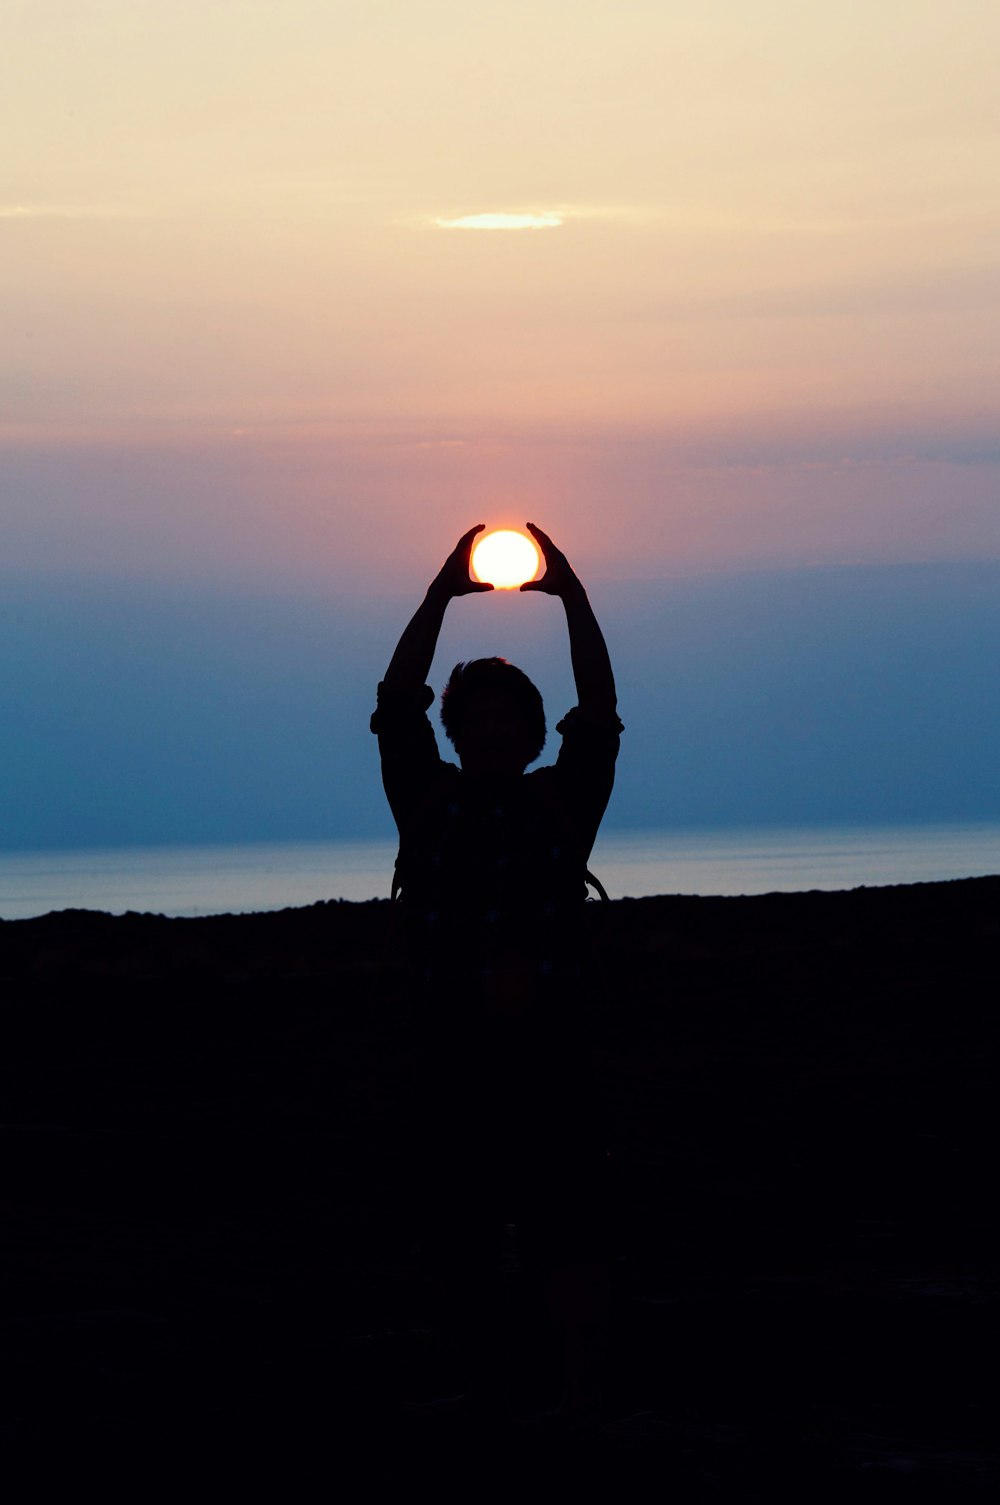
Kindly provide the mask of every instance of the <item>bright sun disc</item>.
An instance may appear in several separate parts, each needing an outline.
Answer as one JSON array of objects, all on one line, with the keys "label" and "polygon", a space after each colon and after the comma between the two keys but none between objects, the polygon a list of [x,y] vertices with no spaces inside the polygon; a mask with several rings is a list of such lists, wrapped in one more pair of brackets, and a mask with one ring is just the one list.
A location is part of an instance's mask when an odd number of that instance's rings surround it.
[{"label": "bright sun disc", "polygon": [[539,554],[533,542],[524,534],[511,530],[499,530],[485,535],[474,547],[471,559],[472,572],[477,580],[488,583],[499,589],[513,589],[534,578],[539,566]]}]

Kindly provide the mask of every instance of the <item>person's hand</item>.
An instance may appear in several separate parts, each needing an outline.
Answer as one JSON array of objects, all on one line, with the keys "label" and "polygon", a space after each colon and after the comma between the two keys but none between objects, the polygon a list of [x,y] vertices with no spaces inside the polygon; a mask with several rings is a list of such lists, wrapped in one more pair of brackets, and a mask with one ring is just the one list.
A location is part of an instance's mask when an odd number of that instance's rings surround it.
[{"label": "person's hand", "polygon": [[440,591],[450,598],[467,594],[494,590],[493,584],[472,580],[470,573],[470,562],[472,549],[475,538],[486,526],[481,523],[468,531],[460,540],[432,583],[432,589]]},{"label": "person's hand", "polygon": [[540,591],[564,598],[568,594],[582,589],[581,584],[564,555],[541,529],[529,521],[526,525],[540,548],[545,566],[545,574],[540,578],[528,581],[521,585],[520,591]]}]

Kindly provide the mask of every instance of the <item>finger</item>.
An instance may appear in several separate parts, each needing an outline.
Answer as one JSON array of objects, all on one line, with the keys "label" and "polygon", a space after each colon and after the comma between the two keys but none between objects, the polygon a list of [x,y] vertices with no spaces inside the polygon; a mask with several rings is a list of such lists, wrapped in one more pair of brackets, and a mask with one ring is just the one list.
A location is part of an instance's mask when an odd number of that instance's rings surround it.
[{"label": "finger", "polygon": [[528,591],[544,591],[547,589],[546,580],[544,576],[542,578],[525,582],[518,589],[523,592]]},{"label": "finger", "polygon": [[486,582],[470,582],[472,591],[477,593],[493,591],[495,587],[492,583]]},{"label": "finger", "polygon": [[543,546],[543,550],[547,548],[554,548],[552,541],[546,533],[535,524],[529,522],[525,525],[533,535]]},{"label": "finger", "polygon": [[480,523],[463,534],[458,543],[457,550],[470,545],[476,536],[485,528],[485,523]]},{"label": "finger", "polygon": [[541,550],[547,565],[552,566],[558,563],[565,563],[565,556],[562,552],[553,542],[550,537],[541,530],[533,525],[528,525],[532,530],[534,536]]}]

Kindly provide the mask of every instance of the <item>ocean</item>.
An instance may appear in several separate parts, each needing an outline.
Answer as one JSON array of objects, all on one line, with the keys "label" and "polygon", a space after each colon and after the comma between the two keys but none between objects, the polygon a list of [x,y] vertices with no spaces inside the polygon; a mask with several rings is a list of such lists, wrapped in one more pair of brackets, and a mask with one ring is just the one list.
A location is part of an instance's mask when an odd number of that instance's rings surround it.
[{"label": "ocean", "polygon": [[[371,841],[161,847],[0,854],[0,919],[26,918],[69,908],[121,913],[132,911],[188,916],[273,910],[333,899],[356,901],[389,897],[395,842]],[[880,886],[1000,874],[1000,823],[775,829],[613,832],[600,835],[590,865],[612,898],[673,894],[731,895]]]}]

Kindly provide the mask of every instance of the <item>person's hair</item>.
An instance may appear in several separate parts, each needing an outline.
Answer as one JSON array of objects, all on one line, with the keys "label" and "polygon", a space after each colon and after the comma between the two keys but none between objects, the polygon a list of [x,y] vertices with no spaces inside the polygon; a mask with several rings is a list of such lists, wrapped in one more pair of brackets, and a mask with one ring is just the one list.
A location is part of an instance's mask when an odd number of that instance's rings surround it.
[{"label": "person's hair", "polygon": [[461,724],[471,698],[481,691],[499,692],[509,696],[524,718],[531,745],[529,763],[539,756],[545,743],[546,727],[542,695],[524,672],[501,657],[493,657],[457,664],[452,672],[441,698],[441,720],[448,739],[456,746],[461,734]]}]

